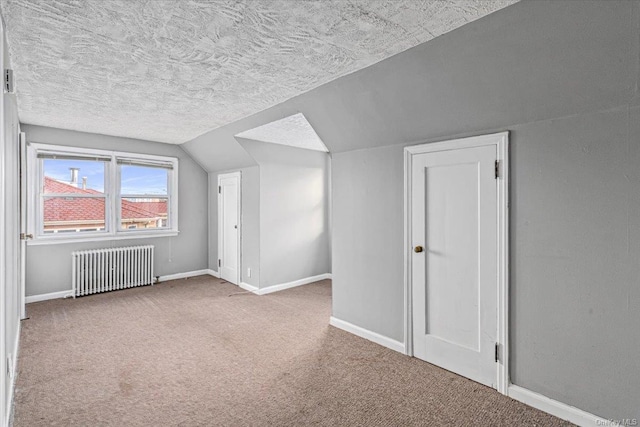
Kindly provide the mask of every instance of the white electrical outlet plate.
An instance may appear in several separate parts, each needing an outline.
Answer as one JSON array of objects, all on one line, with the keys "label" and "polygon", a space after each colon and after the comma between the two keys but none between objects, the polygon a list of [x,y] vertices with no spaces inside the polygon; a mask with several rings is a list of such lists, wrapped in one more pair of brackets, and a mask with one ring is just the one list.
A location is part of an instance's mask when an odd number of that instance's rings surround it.
[{"label": "white electrical outlet plate", "polygon": [[251,278],[251,268],[247,268],[247,274],[248,278]]}]

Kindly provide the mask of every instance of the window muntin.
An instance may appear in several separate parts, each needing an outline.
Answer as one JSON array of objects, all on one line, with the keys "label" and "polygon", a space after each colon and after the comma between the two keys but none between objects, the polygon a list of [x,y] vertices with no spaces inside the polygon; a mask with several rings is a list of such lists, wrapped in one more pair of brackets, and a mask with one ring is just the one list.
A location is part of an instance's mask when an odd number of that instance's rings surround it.
[{"label": "window muntin", "polygon": [[50,146],[42,144],[29,144],[30,170],[34,172],[32,176],[38,184],[33,186],[35,207],[29,227],[35,231],[36,239],[47,240],[101,238],[119,235],[138,236],[169,232],[177,233],[177,172],[178,160],[174,158],[105,151]]}]

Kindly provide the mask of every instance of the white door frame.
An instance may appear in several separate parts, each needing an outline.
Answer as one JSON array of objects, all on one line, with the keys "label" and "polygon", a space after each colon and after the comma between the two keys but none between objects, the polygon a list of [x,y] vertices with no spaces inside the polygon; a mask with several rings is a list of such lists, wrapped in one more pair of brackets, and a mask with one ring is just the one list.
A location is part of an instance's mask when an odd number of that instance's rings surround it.
[{"label": "white door frame", "polygon": [[[5,251],[7,238],[4,217],[0,223],[0,304],[2,307],[0,310],[0,422],[3,426],[8,424],[8,414],[6,390],[7,362],[6,364],[6,293],[5,268],[7,260]],[[5,94],[3,90],[0,99],[0,188],[2,193],[0,196],[0,212],[5,212],[7,207],[6,202],[5,186],[7,179],[5,166],[7,141],[6,140],[6,125],[4,107]],[[4,49],[5,31],[4,24],[0,18],[0,53],[0,60],[4,65],[4,59],[7,54]]]},{"label": "white door frame", "polygon": [[[27,162],[26,135],[23,131],[19,133],[20,177],[20,231],[21,235],[20,244],[20,306],[20,319],[23,320],[26,318],[26,248],[28,213],[27,214],[28,204],[27,200],[28,195],[27,191],[28,185],[27,179],[28,175],[27,170]],[[23,234],[25,237],[21,238]]]},{"label": "white door frame", "polygon": [[497,154],[497,169],[498,237],[498,327],[497,336],[498,342],[497,391],[506,395],[508,390],[509,382],[509,332],[508,328],[509,308],[508,277],[509,257],[509,217],[508,188],[509,172],[508,155],[509,135],[508,131],[498,133],[405,147],[404,152],[404,226],[404,295],[405,305],[404,309],[405,321],[404,339],[406,355],[413,356],[412,292],[411,273],[412,264],[411,249],[411,229],[412,159],[414,155],[426,153],[495,145]]},{"label": "white door frame", "polygon": [[[237,172],[223,173],[218,175],[217,183],[218,185],[217,203],[218,213],[218,258],[220,261],[223,248],[223,243],[220,237],[222,234],[222,212],[220,209],[222,196],[220,190],[221,180],[225,178],[237,177],[238,181],[237,192],[237,223],[238,227],[237,238],[237,286],[240,286],[241,281],[242,263],[241,254],[242,250],[241,246],[242,238],[241,240],[242,230],[242,215],[241,190],[242,176],[241,171],[235,171]],[[218,273],[221,273],[219,264],[218,269]]]}]

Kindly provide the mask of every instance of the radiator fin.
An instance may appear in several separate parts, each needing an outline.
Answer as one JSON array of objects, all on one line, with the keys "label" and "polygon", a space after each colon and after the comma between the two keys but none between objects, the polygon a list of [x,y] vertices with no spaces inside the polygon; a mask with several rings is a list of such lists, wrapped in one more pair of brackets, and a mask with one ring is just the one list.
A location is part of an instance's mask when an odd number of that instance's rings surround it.
[{"label": "radiator fin", "polygon": [[154,245],[77,251],[72,253],[72,276],[74,296],[81,296],[122,289],[153,284],[154,273],[153,269]]}]

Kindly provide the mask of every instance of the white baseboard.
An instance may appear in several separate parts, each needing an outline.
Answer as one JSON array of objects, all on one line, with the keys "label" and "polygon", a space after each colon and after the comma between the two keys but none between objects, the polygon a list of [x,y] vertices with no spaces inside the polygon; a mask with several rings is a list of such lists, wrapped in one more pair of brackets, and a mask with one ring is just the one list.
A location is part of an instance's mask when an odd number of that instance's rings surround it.
[{"label": "white baseboard", "polygon": [[25,296],[25,304],[36,302],[62,298],[73,297],[73,290],[65,290],[67,291],[62,291],[44,294],[29,296]]},{"label": "white baseboard", "polygon": [[316,282],[322,280],[329,279],[333,278],[332,277],[331,273],[322,274],[301,279],[294,281],[270,286],[263,288],[258,289],[255,293],[259,295],[263,295],[283,290]]},{"label": "white baseboard", "polygon": [[543,411],[562,419],[584,427],[591,427],[601,425],[609,425],[608,421],[595,415],[552,399],[540,394],[519,386],[511,384],[508,388],[508,396],[512,398],[535,408]]},{"label": "white baseboard", "polygon": [[350,323],[331,316],[329,324],[333,326],[383,346],[398,352],[405,354],[405,347],[404,343],[400,342]]},{"label": "white baseboard", "polygon": [[165,281],[181,279],[199,276],[204,275],[209,275],[212,270],[206,269],[201,270],[197,270],[188,272],[172,274],[169,275],[159,276],[159,281],[156,283],[160,283]]},{"label": "white baseboard", "polygon": [[258,294],[259,288],[257,287],[244,282],[241,282],[239,286],[241,288],[256,294]]},{"label": "white baseboard", "polygon": [[[216,277],[220,277],[216,271],[208,269],[204,269],[202,270],[197,270],[188,272],[159,276],[159,283],[171,280],[173,280],[194,277],[204,275],[210,275]],[[74,293],[72,289],[66,291],[62,291],[25,297],[25,304],[54,299],[72,297]]]}]

